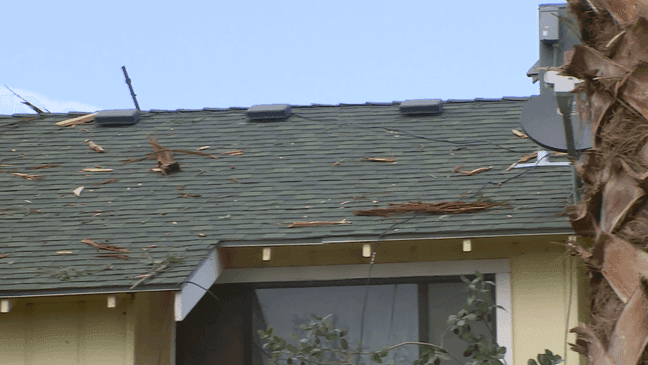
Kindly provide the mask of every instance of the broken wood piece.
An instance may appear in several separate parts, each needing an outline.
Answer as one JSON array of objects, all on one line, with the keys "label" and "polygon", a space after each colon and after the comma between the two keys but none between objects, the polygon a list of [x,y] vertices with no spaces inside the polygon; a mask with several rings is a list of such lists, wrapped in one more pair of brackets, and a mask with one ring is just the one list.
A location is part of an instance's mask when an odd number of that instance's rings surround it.
[{"label": "broken wood piece", "polygon": [[23,178],[23,179],[32,180],[41,179],[45,176],[41,175],[32,175],[20,173],[12,173],[12,175]]},{"label": "broken wood piece", "polygon": [[149,156],[148,156],[141,158],[137,159],[133,158],[130,158],[124,161],[123,163],[125,164],[129,163],[136,162],[148,159],[155,159],[155,156],[153,155]]},{"label": "broken wood piece", "polygon": [[52,168],[60,166],[61,165],[55,164],[41,164],[41,165],[31,168],[33,169],[37,169]]},{"label": "broken wood piece", "polygon": [[93,183],[93,185],[101,185],[110,183],[118,181],[118,179],[107,179],[102,182],[98,183]]},{"label": "broken wood piece", "polygon": [[99,145],[98,145],[92,141],[88,141],[88,144],[90,148],[97,152],[103,153],[106,151]]},{"label": "broken wood piece", "polygon": [[483,172],[490,170],[494,166],[490,166],[486,168],[483,167],[468,171],[459,170],[461,166],[458,166],[453,169],[453,172],[458,172],[464,175],[470,176]]},{"label": "broken wood piece", "polygon": [[147,136],[153,148],[158,161],[158,167],[163,175],[167,175],[176,172],[180,170],[180,165],[173,160],[172,153],[157,142],[157,138],[151,138],[148,134]]},{"label": "broken wood piece", "polygon": [[114,170],[112,169],[98,167],[94,168],[85,168],[79,172],[111,172]]},{"label": "broken wood piece", "polygon": [[520,131],[513,129],[512,128],[512,133],[519,137],[520,138],[528,138],[528,135]]},{"label": "broken wood piece", "polygon": [[72,254],[72,251],[58,251],[55,253],[60,254]]},{"label": "broken wood piece", "polygon": [[93,121],[95,116],[98,114],[96,113],[91,113],[93,114],[89,114],[82,116],[74,118],[61,121],[55,123],[57,126],[64,127],[81,124],[87,123]]},{"label": "broken wood piece", "polygon": [[231,151],[220,153],[220,155],[228,155],[232,156],[237,155],[243,155],[243,150],[233,150],[235,151]]},{"label": "broken wood piece", "polygon": [[148,278],[153,276],[158,272],[162,271],[168,267],[170,263],[169,262],[165,262],[153,270],[148,273],[144,275],[137,276],[136,278],[141,278],[140,280],[130,287],[131,290],[135,288],[140,284],[146,280]]},{"label": "broken wood piece", "polygon": [[95,255],[95,257],[101,257],[116,258],[122,260],[129,260],[129,258],[127,255],[119,254],[103,254],[99,255]]},{"label": "broken wood piece", "polygon": [[106,245],[94,242],[94,241],[88,238],[84,239],[82,239],[81,242],[87,244],[96,248],[100,250],[104,250],[117,252],[124,253],[131,253],[130,251],[122,247],[120,247],[112,245]]},{"label": "broken wood piece", "polygon": [[0,259],[8,257],[10,254],[0,254]]},{"label": "broken wood piece", "polygon": [[528,154],[520,158],[517,162],[512,164],[506,171],[508,171],[513,168],[513,167],[519,163],[527,162],[528,161],[533,158],[537,158],[537,156],[538,152],[536,150],[535,152]]},{"label": "broken wood piece", "polygon": [[77,188],[73,190],[73,192],[75,196],[79,197],[84,188],[85,187],[81,186]]},{"label": "broken wood piece", "polygon": [[198,148],[199,151],[202,150],[210,148],[210,146],[202,146]]},{"label": "broken wood piece", "polygon": [[424,203],[420,201],[414,202],[391,204],[389,208],[377,208],[365,210],[355,210],[352,214],[364,216],[379,216],[388,217],[392,214],[403,214],[411,212],[416,212],[432,214],[449,214],[472,213],[488,209],[492,207],[506,204],[502,203],[482,201],[468,202],[456,201],[432,203]]},{"label": "broken wood piece", "polygon": [[395,162],[398,160],[391,158],[364,158],[364,160],[375,162]]},{"label": "broken wood piece", "polygon": [[333,225],[338,224],[352,224],[351,222],[346,220],[347,219],[343,219],[340,221],[313,221],[309,222],[305,221],[298,221],[293,223],[288,226],[288,228],[302,227],[307,226]]}]

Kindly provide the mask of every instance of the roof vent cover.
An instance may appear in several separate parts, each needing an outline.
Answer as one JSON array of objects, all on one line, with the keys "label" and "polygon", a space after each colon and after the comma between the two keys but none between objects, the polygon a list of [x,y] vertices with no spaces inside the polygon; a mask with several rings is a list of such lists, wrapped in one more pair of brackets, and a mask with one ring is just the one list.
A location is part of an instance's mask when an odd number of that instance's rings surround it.
[{"label": "roof vent cover", "polygon": [[443,102],[439,99],[419,99],[417,100],[409,100],[405,101],[400,104],[400,110],[403,114],[408,115],[435,115],[443,113]]},{"label": "roof vent cover", "polygon": [[267,104],[265,105],[256,105],[249,108],[246,112],[248,118],[253,121],[273,121],[282,120],[286,118],[291,115],[291,109],[290,105],[286,104]]},{"label": "roof vent cover", "polygon": [[107,110],[99,111],[94,118],[95,122],[101,126],[127,126],[135,124],[139,119],[139,111],[134,109],[127,109],[125,110]]}]

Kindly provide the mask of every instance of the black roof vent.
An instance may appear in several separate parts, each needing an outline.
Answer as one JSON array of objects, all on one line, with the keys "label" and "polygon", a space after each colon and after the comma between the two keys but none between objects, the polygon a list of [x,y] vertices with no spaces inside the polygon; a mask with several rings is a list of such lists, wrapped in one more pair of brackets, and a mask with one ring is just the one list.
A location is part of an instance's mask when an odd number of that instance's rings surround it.
[{"label": "black roof vent", "polygon": [[400,104],[400,110],[403,114],[408,115],[434,115],[441,114],[443,110],[443,102],[439,99],[420,99],[416,100],[409,100],[405,101]]},{"label": "black roof vent", "polygon": [[268,104],[264,105],[256,105],[251,107],[247,110],[246,114],[249,119],[253,121],[275,121],[282,120],[288,117],[291,113],[291,109],[290,105],[286,104]]},{"label": "black roof vent", "polygon": [[126,110],[104,110],[98,112],[94,119],[96,123],[102,126],[127,126],[135,124],[139,119],[140,111],[133,109],[128,109]]}]

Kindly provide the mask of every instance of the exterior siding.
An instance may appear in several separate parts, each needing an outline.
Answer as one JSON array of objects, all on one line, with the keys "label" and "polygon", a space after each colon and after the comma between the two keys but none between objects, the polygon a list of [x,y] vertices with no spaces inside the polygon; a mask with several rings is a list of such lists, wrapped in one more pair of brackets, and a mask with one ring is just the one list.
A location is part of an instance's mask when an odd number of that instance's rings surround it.
[{"label": "exterior siding", "polygon": [[[103,295],[95,295],[17,299],[9,313],[0,314],[0,356],[3,364],[22,365],[45,364],[49,365],[80,364],[157,364],[157,350],[162,343],[162,364],[173,364],[172,340],[173,318],[170,319],[166,333],[162,333],[166,309],[172,304],[172,293],[139,293],[133,298],[129,295],[117,295],[116,308],[107,308],[107,297]],[[168,302],[166,307],[161,301]]]}]

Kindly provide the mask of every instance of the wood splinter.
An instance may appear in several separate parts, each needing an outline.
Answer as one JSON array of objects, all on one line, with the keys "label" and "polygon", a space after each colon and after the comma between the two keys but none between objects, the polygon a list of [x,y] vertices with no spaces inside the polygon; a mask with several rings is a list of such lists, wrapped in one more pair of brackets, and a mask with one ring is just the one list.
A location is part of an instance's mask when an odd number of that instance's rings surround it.
[{"label": "wood splinter", "polygon": [[157,142],[157,138],[151,138],[148,134],[147,136],[153,148],[158,161],[158,167],[160,170],[160,172],[166,176],[167,175],[179,171],[180,169],[179,163],[173,161],[172,153],[167,149],[162,146]]}]

